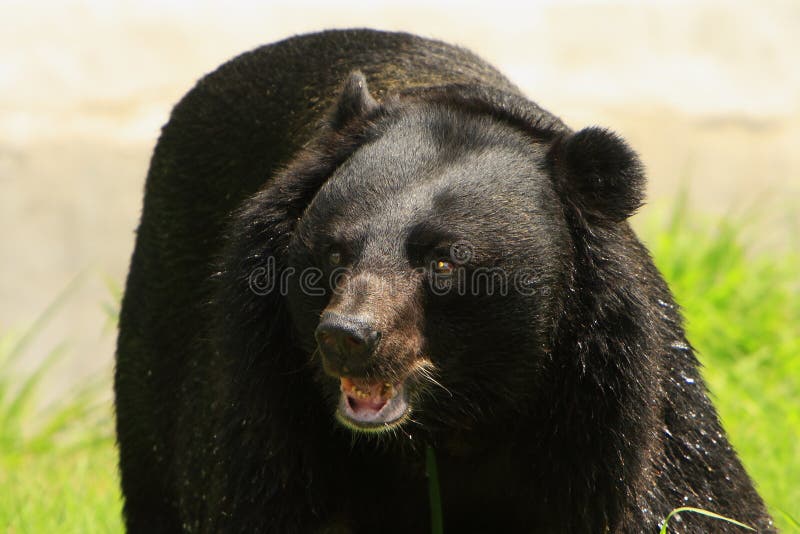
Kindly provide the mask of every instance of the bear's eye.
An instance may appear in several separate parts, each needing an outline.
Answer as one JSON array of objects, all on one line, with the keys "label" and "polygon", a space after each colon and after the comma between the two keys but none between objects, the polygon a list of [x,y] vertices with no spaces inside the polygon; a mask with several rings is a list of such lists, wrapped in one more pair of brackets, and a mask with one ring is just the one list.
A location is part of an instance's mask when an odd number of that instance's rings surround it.
[{"label": "bear's eye", "polygon": [[342,255],[340,251],[336,250],[333,250],[328,253],[328,260],[329,264],[333,266],[339,266],[342,260]]},{"label": "bear's eye", "polygon": [[444,260],[440,259],[434,263],[434,272],[439,275],[451,275],[455,268],[454,264],[448,260]]}]

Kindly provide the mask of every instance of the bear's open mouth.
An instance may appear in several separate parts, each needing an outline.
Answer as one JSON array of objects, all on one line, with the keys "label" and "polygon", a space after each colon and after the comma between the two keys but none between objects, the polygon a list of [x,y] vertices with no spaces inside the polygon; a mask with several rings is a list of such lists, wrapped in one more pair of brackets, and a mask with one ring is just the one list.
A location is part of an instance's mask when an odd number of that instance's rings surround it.
[{"label": "bear's open mouth", "polygon": [[379,432],[388,430],[402,423],[411,411],[405,395],[404,381],[393,384],[385,381],[345,377],[340,377],[340,389],[342,393],[336,415],[340,422],[352,429],[365,432]]}]

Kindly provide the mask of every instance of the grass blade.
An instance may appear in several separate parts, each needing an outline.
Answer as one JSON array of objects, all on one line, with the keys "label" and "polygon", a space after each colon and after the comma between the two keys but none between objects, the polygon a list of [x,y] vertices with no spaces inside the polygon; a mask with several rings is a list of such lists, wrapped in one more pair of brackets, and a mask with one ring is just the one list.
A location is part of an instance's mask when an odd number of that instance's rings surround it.
[{"label": "grass blade", "polygon": [[443,534],[443,520],[438,469],[434,450],[431,446],[427,446],[426,451],[426,475],[428,479],[429,501],[431,520],[431,534]]},{"label": "grass blade", "polygon": [[778,510],[781,514],[787,521],[789,523],[795,528],[799,531],[800,531],[800,522],[799,522],[791,515],[785,511],[780,509]]},{"label": "grass blade", "polygon": [[68,299],[83,283],[85,276],[85,271],[75,276],[69,283],[44,310],[34,321],[11,349],[5,361],[0,362],[7,369],[11,368],[16,361],[24,352],[30,344],[40,333],[56,313],[65,303]]},{"label": "grass blade", "polygon": [[746,529],[748,530],[755,531],[755,529],[745,524],[733,519],[721,515],[707,510],[691,507],[680,507],[671,511],[667,516],[664,521],[659,534],[667,534],[668,523],[670,519],[678,513],[685,512],[697,513],[697,514],[727,522]]},{"label": "grass blade", "polygon": [[0,426],[3,430],[2,441],[21,441],[22,427],[22,422],[29,410],[38,386],[51,368],[63,355],[65,346],[61,344],[51,351],[36,369],[25,378],[20,386],[11,392],[10,400],[4,402],[0,407]]}]

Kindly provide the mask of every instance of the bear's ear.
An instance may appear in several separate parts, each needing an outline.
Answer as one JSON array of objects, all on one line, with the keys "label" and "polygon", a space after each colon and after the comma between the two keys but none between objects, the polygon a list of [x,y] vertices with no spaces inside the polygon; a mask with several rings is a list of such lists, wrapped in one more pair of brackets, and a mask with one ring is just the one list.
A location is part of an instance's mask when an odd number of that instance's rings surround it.
[{"label": "bear's ear", "polygon": [[330,124],[335,129],[339,129],[352,119],[366,115],[379,107],[378,102],[373,98],[368,89],[365,77],[361,72],[356,70],[350,73],[344,83],[330,118]]},{"label": "bear's ear", "polygon": [[558,139],[553,144],[548,155],[557,189],[563,197],[576,203],[586,215],[596,221],[601,220],[620,222],[631,216],[643,203],[645,184],[644,169],[635,152],[617,134],[598,127],[591,127]]}]

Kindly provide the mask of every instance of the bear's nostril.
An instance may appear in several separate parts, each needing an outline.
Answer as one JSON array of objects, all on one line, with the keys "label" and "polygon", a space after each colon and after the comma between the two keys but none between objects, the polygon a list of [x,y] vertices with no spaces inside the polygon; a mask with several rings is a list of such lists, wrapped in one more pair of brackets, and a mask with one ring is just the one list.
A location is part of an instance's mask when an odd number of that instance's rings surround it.
[{"label": "bear's nostril", "polygon": [[353,336],[346,336],[345,339],[345,343],[350,346],[348,347],[355,348],[360,347],[365,344],[364,340],[361,339]]},{"label": "bear's nostril", "polygon": [[335,339],[326,332],[321,332],[316,336],[317,338],[318,343],[322,344],[329,345],[335,344]]},{"label": "bear's nostril", "polygon": [[369,337],[351,333],[346,330],[335,329],[330,331],[325,332],[317,337],[325,346],[338,352],[340,356],[356,356],[367,353],[370,348]]},{"label": "bear's nostril", "polygon": [[324,315],[315,332],[315,336],[323,355],[331,361],[336,362],[340,365],[346,365],[353,370],[364,366],[368,357],[373,353],[381,334],[373,329],[368,322],[359,317],[344,316],[328,312]]}]

